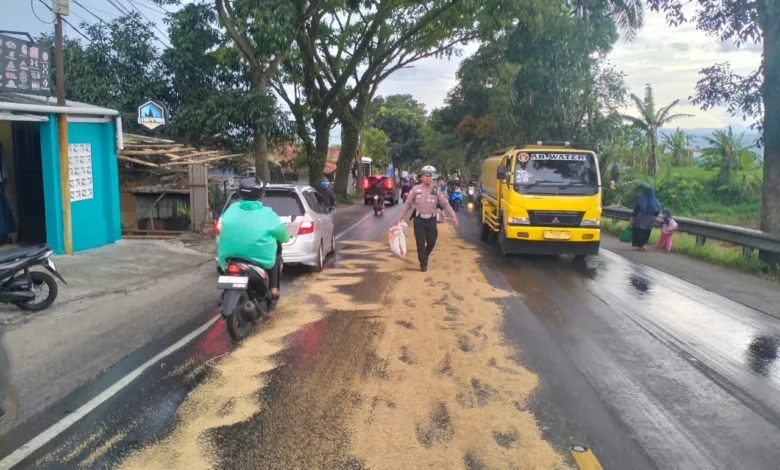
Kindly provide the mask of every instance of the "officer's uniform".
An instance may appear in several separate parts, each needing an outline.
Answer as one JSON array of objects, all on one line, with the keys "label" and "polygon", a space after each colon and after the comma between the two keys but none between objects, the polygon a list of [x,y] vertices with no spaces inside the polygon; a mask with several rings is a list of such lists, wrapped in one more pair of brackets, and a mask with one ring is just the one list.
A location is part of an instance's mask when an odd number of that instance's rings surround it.
[{"label": "officer's uniform", "polygon": [[447,210],[451,217],[456,218],[456,215],[445,196],[433,185],[427,189],[421,184],[413,187],[409,194],[408,198],[402,209],[401,216],[403,218],[411,208],[415,208],[414,221],[414,230],[420,266],[425,272],[428,262],[428,256],[434,249],[438,235],[437,216],[437,205]]}]

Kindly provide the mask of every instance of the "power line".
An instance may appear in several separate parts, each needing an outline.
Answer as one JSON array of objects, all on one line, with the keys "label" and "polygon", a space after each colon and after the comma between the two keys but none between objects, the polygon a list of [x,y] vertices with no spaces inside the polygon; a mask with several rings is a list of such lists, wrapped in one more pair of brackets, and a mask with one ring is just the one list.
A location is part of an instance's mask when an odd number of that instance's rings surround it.
[{"label": "power line", "polygon": [[[83,33],[78,28],[73,25],[67,20],[65,18],[61,18],[63,22],[70,26],[77,33],[85,39],[91,44],[93,43],[92,40]],[[47,4],[42,0],[37,0],[42,4],[53,13],[54,13],[53,9]]]},{"label": "power line", "polygon": [[[162,36],[164,38],[168,41],[170,41],[170,40],[164,32],[157,26],[155,22],[154,22],[136,7],[135,6],[135,10],[143,16],[146,20],[150,22],[153,26]],[[134,5],[138,5],[135,1],[131,0],[129,0],[130,3]]]},{"label": "power line", "polygon": [[[136,9],[132,10],[126,9],[128,7],[121,7],[113,0],[106,0],[118,10],[125,15],[130,15],[136,12],[140,14],[155,27],[155,28],[162,33],[156,25],[145,15],[141,12]],[[167,44],[155,35],[155,39],[161,44],[167,48],[170,48],[171,46]],[[169,41],[171,41],[166,37],[163,32],[163,36]]]},{"label": "power line", "polygon": [[40,18],[37,14],[34,7],[34,0],[30,0],[30,5],[33,15],[41,22],[45,24],[52,24],[56,21],[54,19],[50,22],[45,21]]},{"label": "power line", "polygon": [[135,1],[131,0],[130,0],[131,2],[155,12],[162,14],[167,14],[170,12],[163,10],[164,9],[154,7],[150,5],[146,5],[145,3],[136,3]]},{"label": "power line", "polygon": [[83,9],[94,17],[100,22],[103,22],[102,18],[101,18],[84,6],[77,0],[72,0],[74,4],[75,4]]}]

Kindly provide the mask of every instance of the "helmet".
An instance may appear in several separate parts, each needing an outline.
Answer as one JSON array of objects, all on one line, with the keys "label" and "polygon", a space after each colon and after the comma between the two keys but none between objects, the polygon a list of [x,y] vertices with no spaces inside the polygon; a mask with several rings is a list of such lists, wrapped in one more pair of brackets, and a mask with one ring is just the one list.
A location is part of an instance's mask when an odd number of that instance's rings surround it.
[{"label": "helmet", "polygon": [[324,177],[321,181],[320,183],[321,187],[326,188],[328,187],[330,183],[328,179]]},{"label": "helmet", "polygon": [[422,167],[421,173],[424,175],[427,174],[432,176],[435,171],[436,171],[434,167],[429,165]]},{"label": "helmet", "polygon": [[239,195],[242,200],[261,200],[264,195],[265,185],[261,180],[255,177],[249,177],[242,180],[239,185]]}]

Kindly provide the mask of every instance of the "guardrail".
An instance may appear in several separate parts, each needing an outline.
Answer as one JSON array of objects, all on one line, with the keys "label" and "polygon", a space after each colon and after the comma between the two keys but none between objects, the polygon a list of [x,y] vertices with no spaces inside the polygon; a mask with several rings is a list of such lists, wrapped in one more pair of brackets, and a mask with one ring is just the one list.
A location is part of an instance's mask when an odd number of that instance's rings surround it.
[{"label": "guardrail", "polygon": [[[674,217],[678,225],[678,231],[696,235],[696,246],[703,246],[709,238],[726,242],[743,247],[743,255],[750,256],[755,249],[780,253],[780,236],[765,233],[761,231],[682,217]],[[613,207],[603,207],[601,216],[619,220],[629,220],[632,214],[631,210]]]}]

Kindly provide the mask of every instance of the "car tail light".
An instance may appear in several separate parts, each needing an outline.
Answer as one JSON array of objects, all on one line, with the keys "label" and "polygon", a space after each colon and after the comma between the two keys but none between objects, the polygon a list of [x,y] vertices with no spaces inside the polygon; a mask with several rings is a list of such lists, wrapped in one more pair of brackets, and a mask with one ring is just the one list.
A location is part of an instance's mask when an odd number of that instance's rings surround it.
[{"label": "car tail light", "polygon": [[221,219],[221,218],[214,221],[214,230],[215,234],[219,234],[221,231],[222,226]]},{"label": "car tail light", "polygon": [[394,185],[392,178],[387,178],[385,181],[385,188],[388,189],[393,189]]},{"label": "car tail light", "polygon": [[314,222],[310,221],[305,221],[301,223],[301,224],[298,231],[298,235],[302,235],[309,234],[313,233],[314,229]]},{"label": "car tail light", "polygon": [[362,186],[364,190],[366,190],[370,188],[370,183],[368,178],[364,178],[363,181]]},{"label": "car tail light", "polygon": [[241,268],[236,264],[228,264],[227,268],[227,272],[233,275],[237,275],[241,272]]}]

